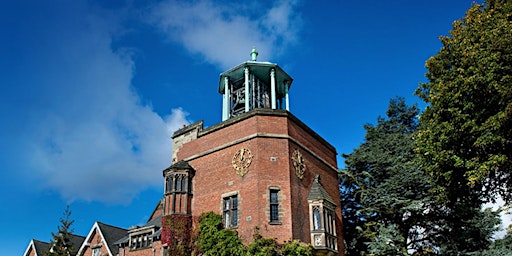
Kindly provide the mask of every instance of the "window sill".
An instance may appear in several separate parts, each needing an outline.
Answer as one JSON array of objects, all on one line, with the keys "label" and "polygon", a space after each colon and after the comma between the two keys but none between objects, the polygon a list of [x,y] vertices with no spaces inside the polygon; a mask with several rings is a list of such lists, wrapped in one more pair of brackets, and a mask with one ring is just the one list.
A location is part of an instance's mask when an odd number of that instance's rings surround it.
[{"label": "window sill", "polygon": [[278,221],[273,221],[269,222],[269,225],[282,225],[282,222]]}]

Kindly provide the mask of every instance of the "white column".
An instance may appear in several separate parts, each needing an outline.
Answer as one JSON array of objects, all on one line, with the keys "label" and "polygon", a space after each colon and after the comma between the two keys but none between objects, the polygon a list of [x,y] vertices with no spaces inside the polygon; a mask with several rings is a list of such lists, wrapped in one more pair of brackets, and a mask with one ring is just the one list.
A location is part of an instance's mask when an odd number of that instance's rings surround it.
[{"label": "white column", "polygon": [[270,73],[271,83],[271,107],[272,109],[276,109],[276,85],[275,70],[276,69],[272,68]]},{"label": "white column", "polygon": [[245,72],[245,112],[248,112],[249,110],[249,104],[250,98],[249,91],[249,68],[247,67],[246,66],[244,70]]},{"label": "white column", "polygon": [[285,96],[286,110],[289,111],[290,111],[289,104],[289,93],[288,91],[289,83],[288,81],[285,85]]},{"label": "white column", "polygon": [[224,121],[228,119],[229,117],[229,112],[230,104],[229,100],[230,96],[229,85],[229,79],[226,75],[224,78],[224,87],[223,104],[222,117],[222,121]]}]

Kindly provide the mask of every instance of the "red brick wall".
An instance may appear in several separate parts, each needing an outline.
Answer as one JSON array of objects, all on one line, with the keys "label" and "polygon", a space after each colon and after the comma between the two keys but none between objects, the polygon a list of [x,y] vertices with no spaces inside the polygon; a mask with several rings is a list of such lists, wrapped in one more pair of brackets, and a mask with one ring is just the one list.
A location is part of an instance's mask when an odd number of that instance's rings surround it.
[{"label": "red brick wall", "polygon": [[[333,199],[338,203],[339,195],[337,173],[332,167],[336,168],[336,151],[329,145],[325,145],[323,140],[318,138],[306,128],[295,122],[294,118],[281,115],[256,115],[214,131],[208,132],[194,140],[183,145],[178,154],[178,160],[189,160],[189,163],[196,171],[193,183],[192,213],[197,216],[202,212],[211,211],[222,213],[222,194],[233,192],[238,192],[239,198],[239,225],[237,229],[241,237],[247,242],[251,242],[254,228],[258,226],[263,237],[273,237],[282,242],[292,239],[299,239],[305,242],[310,242],[309,223],[309,214],[307,198],[315,174],[321,174],[321,183]],[[279,187],[282,221],[280,225],[269,225],[268,196],[270,186]],[[242,177],[237,174],[231,163],[234,154],[242,147],[250,149],[254,157],[246,175]],[[306,172],[302,180],[296,177],[290,158],[294,149],[299,149],[303,155],[307,166]],[[338,219],[338,225],[339,248],[342,249],[341,225],[341,208],[338,204],[336,211]],[[233,145],[229,144],[255,134],[259,136]],[[215,148],[220,150],[206,154],[204,153]],[[318,160],[314,155],[321,157],[323,161]],[[307,150],[313,151],[311,155]],[[300,144],[307,148],[302,148]]]},{"label": "red brick wall", "polygon": [[331,166],[337,167],[336,152],[332,149],[317,139],[310,133],[305,130],[292,120],[289,120],[288,125],[288,129],[289,135],[307,148],[312,151],[321,158],[328,162]]},{"label": "red brick wall", "polygon": [[151,247],[144,248],[140,249],[132,250],[131,251],[129,247],[120,248],[119,251],[119,256],[165,256],[167,255],[163,255],[162,245],[160,241],[154,241]]},{"label": "red brick wall", "polygon": [[33,256],[37,255],[35,253],[34,247],[32,246],[31,246],[28,251],[26,255],[25,253],[25,256]]},{"label": "red brick wall", "polygon": [[154,219],[158,217],[164,213],[164,209],[162,204],[161,206],[159,201],[159,204],[152,214],[149,220],[149,221]]},{"label": "red brick wall", "polygon": [[101,254],[99,255],[110,255],[108,249],[106,242],[101,238],[101,236],[97,230],[94,230],[89,243],[89,246],[85,247],[85,249],[82,255],[92,255],[92,248],[94,248],[98,246],[101,246]]}]

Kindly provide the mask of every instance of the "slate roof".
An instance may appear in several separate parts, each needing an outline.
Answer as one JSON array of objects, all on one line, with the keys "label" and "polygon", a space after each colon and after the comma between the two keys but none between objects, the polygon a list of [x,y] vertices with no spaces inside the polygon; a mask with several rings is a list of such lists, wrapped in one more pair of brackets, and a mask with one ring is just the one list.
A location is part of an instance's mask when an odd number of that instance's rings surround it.
[{"label": "slate roof", "polygon": [[85,237],[83,236],[72,234],[70,234],[70,238],[73,248],[73,255],[77,255],[78,252],[81,246],[85,240]]},{"label": "slate roof", "polygon": [[164,216],[160,215],[159,216],[153,219],[146,223],[143,227],[148,227],[153,225],[159,228],[161,228],[162,224],[162,217]]},{"label": "slate roof", "polygon": [[183,170],[185,169],[194,170],[192,166],[190,166],[188,162],[183,160],[181,160],[173,164],[164,170],[163,171],[164,177],[166,173],[173,170]]},{"label": "slate roof", "polygon": [[35,248],[34,249],[36,253],[37,256],[42,256],[46,255],[46,254],[49,250],[49,248],[50,244],[46,242],[38,241],[40,240],[33,239],[33,244]]},{"label": "slate roof", "polygon": [[[34,239],[32,239],[33,248],[37,256],[45,256],[49,250],[50,248],[50,243],[41,241]],[[72,255],[77,255],[78,252],[81,246],[85,240],[85,237],[83,236],[72,234],[68,234],[70,235],[70,239],[73,246],[73,250]]]},{"label": "slate roof", "polygon": [[181,160],[173,164],[164,170],[163,171],[163,176],[166,176],[167,173],[175,171],[184,170],[188,170],[188,171],[191,175],[195,175],[195,170],[187,161]]},{"label": "slate roof", "polygon": [[324,188],[320,183],[320,176],[317,174],[315,177],[308,196],[308,200],[324,200],[336,205],[335,201],[333,200]]},{"label": "slate roof", "polygon": [[128,231],[125,229],[113,226],[99,222],[97,222],[99,228],[101,233],[106,241],[107,245],[108,246],[110,251],[113,255],[117,255],[119,253],[119,249],[115,242],[126,235]]}]

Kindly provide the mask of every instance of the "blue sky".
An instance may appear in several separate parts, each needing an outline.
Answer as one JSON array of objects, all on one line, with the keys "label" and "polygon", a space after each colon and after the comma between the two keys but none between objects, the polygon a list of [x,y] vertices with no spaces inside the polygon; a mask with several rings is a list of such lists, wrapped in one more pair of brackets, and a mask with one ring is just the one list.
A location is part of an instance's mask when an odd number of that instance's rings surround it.
[{"label": "blue sky", "polygon": [[[206,127],[221,121],[221,96],[217,92],[219,73],[248,59],[253,45],[259,50],[258,60],[278,63],[294,80],[290,92],[290,111],[337,148],[339,154],[349,153],[364,140],[363,124],[374,123],[378,115],[384,115],[390,98],[403,95],[410,105],[420,101],[412,94],[419,82],[424,82],[424,62],[441,48],[438,36],[447,35],[453,21],[463,17],[473,0],[323,1],[224,1],[204,0],[188,2],[175,0],[67,0],[38,1],[34,0],[0,1],[0,117],[2,121],[0,126],[1,212],[0,255],[21,255],[32,238],[46,241],[50,239],[67,204],[71,205],[75,232],[85,236],[96,220],[125,228],[145,222],[162,195],[162,172],[170,163],[171,149],[170,134],[184,124],[204,120]],[[339,167],[344,164],[340,156]]]}]

